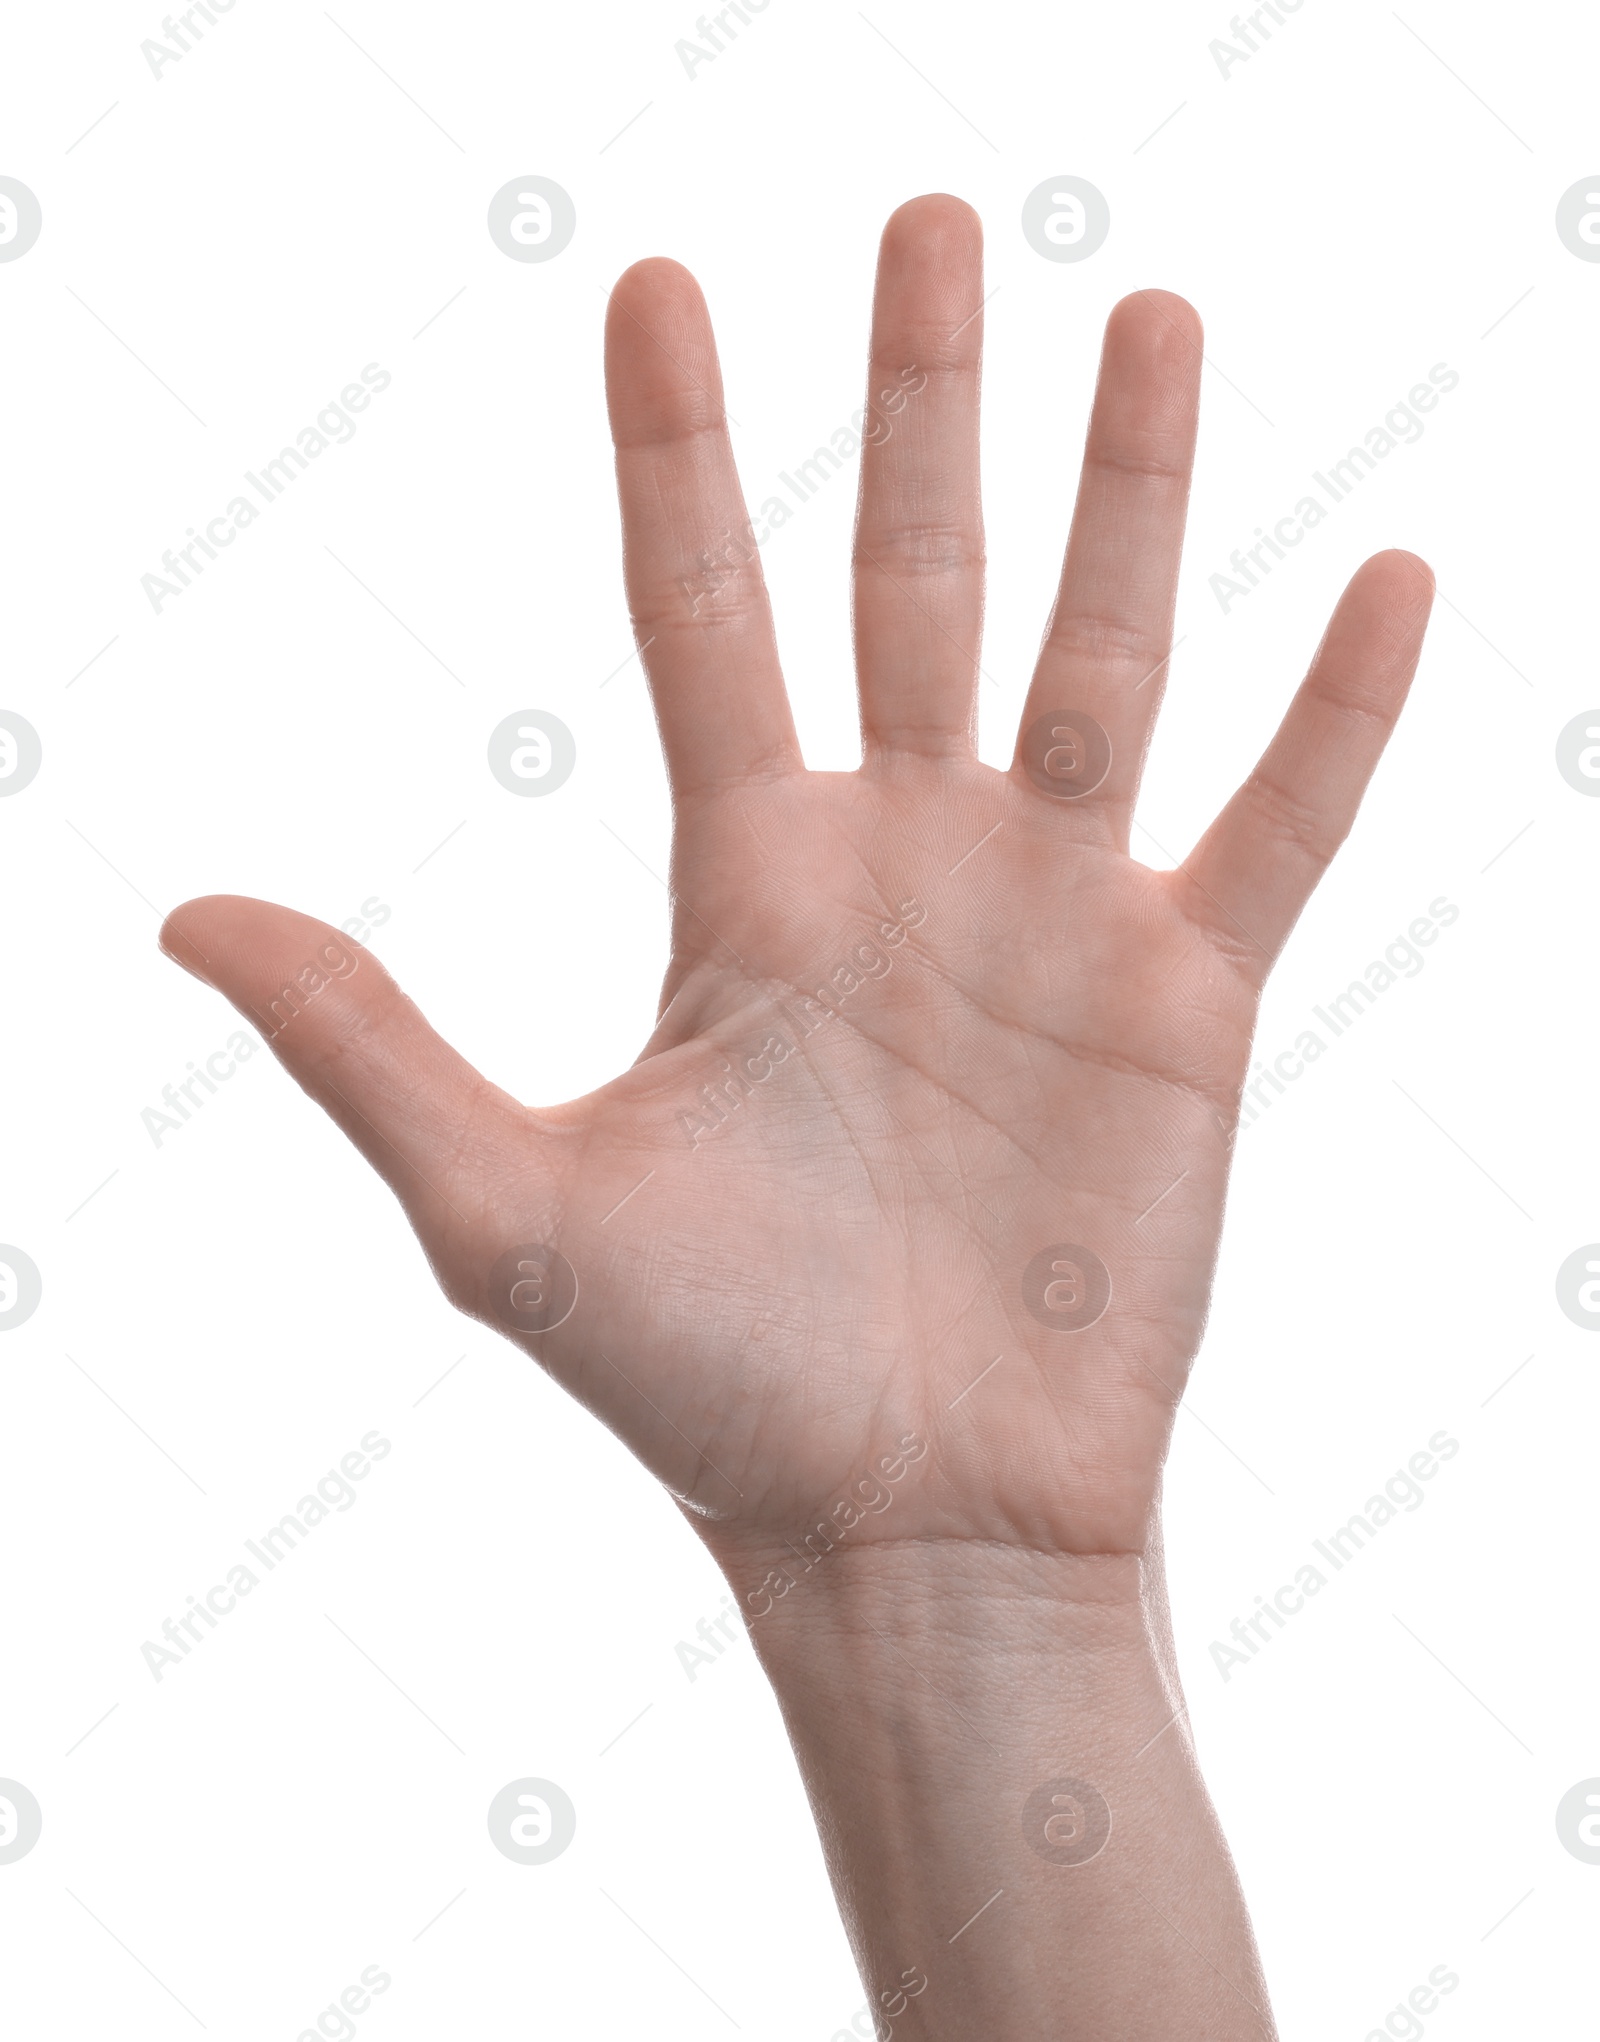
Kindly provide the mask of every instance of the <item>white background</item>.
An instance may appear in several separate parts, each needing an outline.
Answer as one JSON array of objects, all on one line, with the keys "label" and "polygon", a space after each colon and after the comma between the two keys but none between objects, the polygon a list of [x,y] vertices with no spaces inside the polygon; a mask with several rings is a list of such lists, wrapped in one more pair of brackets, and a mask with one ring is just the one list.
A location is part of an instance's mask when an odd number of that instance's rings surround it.
[{"label": "white background", "polygon": [[[1168,1531],[1180,1646],[1204,1763],[1244,1876],[1285,2035],[1359,2042],[1439,1964],[1461,1978],[1425,2026],[1450,2041],[1587,2032],[1599,1874],[1559,1846],[1556,1800],[1599,1769],[1593,1581],[1600,1342],[1557,1310],[1555,1268],[1600,1231],[1593,1033],[1597,802],[1557,776],[1556,733],[1600,700],[1593,644],[1595,301],[1600,279],[1553,231],[1559,195],[1593,173],[1598,20],[1573,4],[1536,11],[1310,0],[1224,80],[1210,51],[1221,8],[772,4],[691,81],[674,51],[689,9],[241,1],[157,81],[140,51],[155,9],[85,0],[8,20],[0,168],[39,194],[44,235],[0,275],[6,707],[40,730],[44,771],[0,811],[6,930],[4,1239],[41,1265],[44,1304],[0,1344],[0,1770],[38,1795],[43,1840],[0,1874],[1,1999],[18,2037],[296,2037],[372,1963],[394,1980],[357,2023],[362,2038],[591,2034],[829,2042],[863,2002],[774,1705],[743,1642],[691,1684],[674,1648],[722,1604],[722,1582],[653,1482],[517,1351],[446,1307],[386,1190],[263,1053],[158,1148],[139,1117],[236,1028],[230,1010],[156,953],[157,913],[200,891],[249,891],[342,921],[375,896],[392,911],[373,945],[464,1053],[523,1098],[567,1099],[631,1062],[650,1026],[665,937],[663,871],[669,808],[623,602],[599,361],[606,289],[630,260],[671,252],[700,275],[716,317],[746,489],[758,501],[859,405],[875,239],[890,208],[930,188],[966,196],[989,232],[985,463],[992,578],[983,751],[1004,762],[1058,565],[1104,313],[1136,285],[1183,291],[1206,316],[1210,361],[1176,658],[1134,849],[1180,857],[1264,741],[1353,566],[1390,543],[1427,556],[1442,593],[1413,700],[1357,827],[1269,988],[1260,1045],[1273,1054],[1441,894],[1460,919],[1241,1140],[1214,1317],[1170,1463]],[[813,764],[855,758],[845,567],[855,479],[837,477],[764,549],[798,718]],[[394,1448],[337,1514],[158,1686],[139,1649],[375,1426]],[[154,614],[139,580],[372,361],[393,385],[195,586]],[[1207,581],[1441,361],[1460,387],[1265,583],[1223,615]],[[1208,1650],[1442,1427],[1461,1452],[1316,1602],[1225,1684]],[[553,1865],[520,1869],[489,1846],[488,1799],[522,1774],[557,1780],[578,1806],[577,1842]],[[556,798],[516,801],[485,770],[488,730],[536,706],[575,731],[578,769]],[[490,194],[532,172],[574,195],[577,237],[549,264],[509,262],[484,231]],[[1027,193],[1070,172],[1108,195],[1111,237],[1081,265],[1042,260],[1018,225]]]}]

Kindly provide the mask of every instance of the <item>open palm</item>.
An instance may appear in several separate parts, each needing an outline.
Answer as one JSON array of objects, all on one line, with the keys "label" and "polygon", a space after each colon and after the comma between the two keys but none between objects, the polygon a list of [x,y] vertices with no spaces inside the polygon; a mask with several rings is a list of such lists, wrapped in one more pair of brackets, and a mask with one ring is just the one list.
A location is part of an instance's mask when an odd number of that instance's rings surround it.
[{"label": "open palm", "polygon": [[[1166,668],[1199,391],[1199,322],[1181,299],[1141,291],[1113,310],[1065,567],[1009,773],[979,764],[973,740],[983,565],[978,483],[979,228],[968,207],[930,197],[901,208],[885,231],[875,306],[856,554],[855,615],[865,759],[855,774],[806,773],[789,715],[761,576],[729,450],[713,343],[699,290],[677,265],[653,260],[628,271],[613,295],[607,359],[632,604],[677,806],[671,958],[658,1028],[633,1069],[588,1098],[553,1110],[522,1107],[456,1057],[371,959],[334,981],[273,1037],[276,1052],[394,1186],[453,1301],[509,1332],[631,1444],[723,1548],[777,1552],[824,1518],[856,1540],[955,1535],[1093,1554],[1143,1546],[1174,1409],[1202,1329],[1260,983],[1346,830],[1410,684],[1432,592],[1427,570],[1409,554],[1379,555],[1352,581],[1272,746],[1183,867],[1153,872],[1127,855],[1132,803]],[[163,943],[258,1022],[316,944],[348,957],[335,932],[281,907],[215,896],[177,910]]]}]

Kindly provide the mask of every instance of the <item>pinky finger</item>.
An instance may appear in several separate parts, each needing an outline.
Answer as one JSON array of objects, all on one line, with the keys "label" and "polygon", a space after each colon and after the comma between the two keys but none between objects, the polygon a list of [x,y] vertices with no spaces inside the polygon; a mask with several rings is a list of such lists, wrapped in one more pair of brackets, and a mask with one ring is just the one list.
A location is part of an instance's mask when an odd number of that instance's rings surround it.
[{"label": "pinky finger", "polygon": [[1256,984],[1262,980],[1353,823],[1363,796],[1402,709],[1417,664],[1433,597],[1433,576],[1424,562],[1408,552],[1389,551],[1367,561],[1349,583],[1289,710],[1256,767],[1209,828],[1180,872],[1189,884],[1188,911],[1232,953]]}]

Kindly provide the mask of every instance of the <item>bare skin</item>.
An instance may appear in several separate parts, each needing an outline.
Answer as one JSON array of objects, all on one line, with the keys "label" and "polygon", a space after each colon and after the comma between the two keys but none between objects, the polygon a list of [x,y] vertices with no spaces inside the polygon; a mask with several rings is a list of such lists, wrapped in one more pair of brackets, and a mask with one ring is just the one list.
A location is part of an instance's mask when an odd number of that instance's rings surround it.
[{"label": "bare skin", "polygon": [[[1203,1330],[1240,1094],[1262,980],[1354,816],[1415,670],[1432,582],[1413,555],[1380,554],[1355,575],[1268,752],[1177,871],[1150,871],[1127,853],[1140,769],[1164,683],[1199,397],[1200,324],[1182,299],[1140,291],[1112,311],[1065,566],[1021,725],[1089,717],[1111,741],[1101,784],[1073,796],[979,763],[974,744],[984,556],[978,488],[979,226],[967,206],[940,196],[902,206],[886,228],[877,284],[854,569],[864,760],[857,773],[804,770],[727,437],[710,323],[693,279],[667,260],[637,264],[615,288],[606,347],[630,600],[676,803],[671,950],[657,1029],[631,1070],[582,1101],[529,1109],[460,1060],[368,955],[273,1036],[280,1059],[392,1184],[452,1301],[504,1330],[502,1255],[522,1243],[558,1249],[579,1279],[571,1315],[522,1344],[629,1444],[681,1503],[727,1573],[785,1705],[856,1949],[876,1998],[918,1967],[925,1986],[880,2018],[904,2035],[1270,2035],[1248,1923],[1180,1721],[1134,1765],[1129,1755],[1181,1708],[1159,1573],[1158,1484],[1176,1407]],[[270,1030],[269,1003],[337,933],[282,906],[212,896],[177,909],[162,935],[167,952]],[[1064,1867],[1026,1849],[1017,1823],[1032,1787],[1059,1775],[1095,1782],[1114,1812],[1113,1843],[1090,1863]],[[1024,1275],[1039,1250],[1067,1242],[1087,1247],[1110,1274],[1110,1304],[1085,1330],[1059,1331],[1028,1310]],[[824,1521],[837,1544],[813,1570],[795,1547]],[[1011,1895],[954,1939],[993,1884]]]}]

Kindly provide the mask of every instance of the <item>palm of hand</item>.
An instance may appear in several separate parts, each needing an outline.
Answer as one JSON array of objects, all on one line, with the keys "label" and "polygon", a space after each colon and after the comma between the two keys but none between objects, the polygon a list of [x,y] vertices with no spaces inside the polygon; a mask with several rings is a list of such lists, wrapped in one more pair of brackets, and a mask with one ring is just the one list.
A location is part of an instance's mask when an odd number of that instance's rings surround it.
[{"label": "palm of hand", "polygon": [[[856,608],[868,760],[859,774],[805,774],[797,757],[753,559],[693,603],[694,531],[729,530],[737,507],[703,312],[681,272],[644,264],[618,286],[611,364],[631,593],[678,796],[673,954],[659,1027],[638,1064],[591,1098],[551,1112],[521,1108],[456,1059],[373,965],[286,1030],[278,1052],[395,1185],[454,1301],[503,1327],[520,1244],[556,1248],[577,1274],[577,1303],[527,1347],[620,1434],[717,1537],[775,1551],[824,1517],[855,1540],[959,1535],[1095,1553],[1143,1545],[1172,1415],[1202,1328],[1259,982],[1354,811],[1408,685],[1427,611],[1427,574],[1408,555],[1379,556],[1353,583],[1272,748],[1183,868],[1154,873],[1126,855],[1126,830],[1168,645],[1197,383],[1198,347],[1179,301],[1128,301],[1114,314],[1064,581],[1023,723],[1065,708],[1110,731],[1111,771],[1079,799],[1053,798],[1019,764],[1000,774],[973,756],[971,695],[981,586],[975,476],[977,335],[949,333],[943,314],[980,296],[971,216],[948,200],[904,207],[886,234],[874,339],[874,378],[922,360],[934,379],[919,412],[865,450]],[[173,953],[259,1017],[309,925],[283,909],[217,898],[177,911],[165,939]],[[915,1481],[894,1485],[908,1441],[923,1464]]]},{"label": "palm of hand", "polygon": [[[1235,963],[1187,918],[1166,879],[1102,844],[1076,842],[1056,807],[1010,777],[971,762],[901,769],[885,779],[816,775],[742,791],[710,828],[724,846],[678,879],[684,966],[646,1058],[586,1104],[572,1169],[552,1186],[562,1245],[594,1305],[536,1343],[555,1370],[596,1404],[674,1489],[709,1514],[792,1533],[912,1434],[932,1445],[928,1474],[853,1535],[971,1534],[1095,1550],[1139,1539],[1174,1401],[1200,1332],[1254,995]],[[1107,1267],[1114,1301],[1085,1331],[1058,1331],[1033,1316],[1046,1280],[1024,1275],[1039,1250],[1080,1242]],[[549,1207],[522,1222],[549,1227]]]}]

